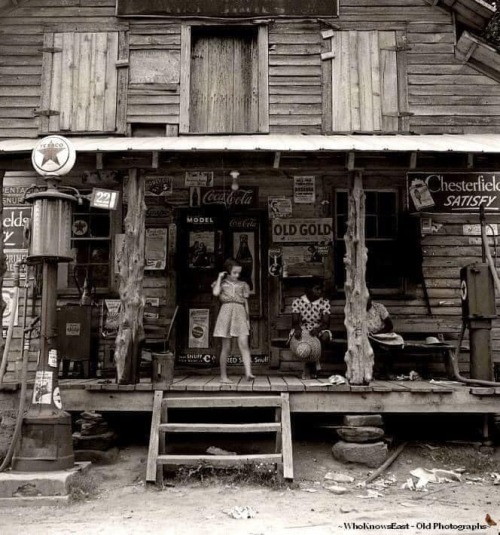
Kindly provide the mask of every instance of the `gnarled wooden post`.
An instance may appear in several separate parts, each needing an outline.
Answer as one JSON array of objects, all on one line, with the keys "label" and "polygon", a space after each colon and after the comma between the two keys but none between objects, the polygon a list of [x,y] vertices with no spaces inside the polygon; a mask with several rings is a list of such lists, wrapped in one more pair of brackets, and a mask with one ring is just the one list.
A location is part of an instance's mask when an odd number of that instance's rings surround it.
[{"label": "gnarled wooden post", "polygon": [[368,384],[371,380],[373,375],[374,355],[368,338],[367,319],[367,308],[368,292],[366,280],[367,251],[365,241],[365,197],[361,172],[355,171],[350,178],[350,183],[348,205],[348,217],[347,230],[345,236],[346,254],[344,261],[346,271],[345,288],[346,301],[345,306],[345,325],[347,332],[347,351],[344,359],[347,365],[346,377],[350,383],[355,385]]},{"label": "gnarled wooden post", "polygon": [[125,237],[122,248],[118,253],[119,277],[120,282],[119,291],[121,302],[121,321],[116,339],[115,354],[115,361],[117,369],[117,382],[123,384],[135,383],[139,381],[140,346],[144,338],[143,320],[144,302],[143,284],[145,260],[145,214],[146,208],[144,198],[144,180],[135,168],[129,171],[129,179],[126,187],[128,196],[127,214],[124,221],[125,231]]}]

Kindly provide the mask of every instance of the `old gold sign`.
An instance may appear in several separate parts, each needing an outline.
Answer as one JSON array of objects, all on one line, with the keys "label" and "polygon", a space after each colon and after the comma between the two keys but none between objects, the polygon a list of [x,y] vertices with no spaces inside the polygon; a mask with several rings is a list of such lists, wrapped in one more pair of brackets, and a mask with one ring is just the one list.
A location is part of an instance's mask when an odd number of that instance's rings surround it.
[{"label": "old gold sign", "polygon": [[331,241],[333,238],[333,226],[332,219],[328,218],[321,218],[319,219],[292,219],[274,220],[272,228],[273,242],[277,243],[284,242],[310,242]]}]

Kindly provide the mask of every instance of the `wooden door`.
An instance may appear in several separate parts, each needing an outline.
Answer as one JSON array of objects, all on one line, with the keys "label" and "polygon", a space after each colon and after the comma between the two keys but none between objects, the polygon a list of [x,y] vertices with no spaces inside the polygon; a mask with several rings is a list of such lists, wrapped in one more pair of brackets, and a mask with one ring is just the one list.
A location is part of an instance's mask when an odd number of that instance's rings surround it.
[{"label": "wooden door", "polygon": [[[252,334],[249,340],[254,363],[265,365],[269,362],[269,354],[267,348],[267,319],[264,314],[267,309],[266,301],[267,291],[267,279],[262,271],[265,246],[263,240],[267,230],[263,228],[264,216],[257,212],[249,213],[233,213],[221,207],[212,209],[203,208],[186,210],[179,216],[178,227],[177,280],[177,303],[180,307],[177,334],[177,358],[179,364],[198,366],[217,366],[221,340],[215,339],[212,335],[220,305],[218,299],[213,296],[211,286],[223,268],[224,260],[229,257],[236,257],[243,266],[241,278],[249,284],[251,291],[249,302]],[[239,350],[234,339],[231,352],[230,365],[240,365]]]},{"label": "wooden door", "polygon": [[259,127],[259,82],[257,32],[252,28],[241,28],[235,29],[198,29],[192,33],[190,100],[190,132],[208,133],[229,132],[234,133],[257,132]]}]

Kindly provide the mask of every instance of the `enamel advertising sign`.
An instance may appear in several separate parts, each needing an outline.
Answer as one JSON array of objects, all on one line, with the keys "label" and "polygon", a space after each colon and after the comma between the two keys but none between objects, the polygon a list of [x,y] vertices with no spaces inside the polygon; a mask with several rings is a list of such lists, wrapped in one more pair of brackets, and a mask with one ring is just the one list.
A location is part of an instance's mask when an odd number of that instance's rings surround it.
[{"label": "enamel advertising sign", "polygon": [[498,212],[500,208],[500,173],[429,173],[407,173],[407,179],[409,212],[438,212],[442,213],[459,212],[479,212],[481,206],[484,206],[485,210],[491,212]]}]

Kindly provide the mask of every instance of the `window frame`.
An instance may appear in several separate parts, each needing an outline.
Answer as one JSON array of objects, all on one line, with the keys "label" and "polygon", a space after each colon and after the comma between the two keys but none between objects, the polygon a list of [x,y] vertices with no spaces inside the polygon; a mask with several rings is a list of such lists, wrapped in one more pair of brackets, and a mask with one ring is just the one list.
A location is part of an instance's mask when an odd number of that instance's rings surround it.
[{"label": "window frame", "polygon": [[[191,73],[192,28],[201,24],[190,23],[181,25],[180,83],[180,109],[179,134],[186,135],[220,135],[232,134],[236,135],[265,134],[269,133],[269,45],[268,26],[264,24],[259,25],[257,33],[258,63],[258,78],[259,82],[258,93],[258,129],[254,132],[228,132],[222,133],[190,132]],[[219,24],[212,24],[212,28],[227,27],[227,25]],[[252,24],[239,23],[235,26],[255,26]]]},{"label": "window frame", "polygon": [[[109,214],[109,238],[89,238],[91,239],[80,238],[81,241],[106,241],[109,245],[109,254],[108,265],[109,271],[108,286],[104,287],[97,287],[95,290],[97,295],[101,296],[116,292],[118,289],[118,276],[114,269],[115,264],[114,260],[116,255],[116,236],[121,233],[122,225],[122,208],[120,202],[116,210],[102,210],[103,214]],[[72,297],[78,294],[78,289],[68,284],[68,279],[72,270],[78,265],[75,260],[71,262],[58,264],[58,270],[57,285],[58,295]],[[80,188],[80,194],[85,195],[91,191],[87,188]],[[78,213],[78,207],[72,212],[72,216]],[[73,241],[73,236],[70,241]]]},{"label": "window frame", "polygon": [[[368,248],[370,242],[378,243],[385,242],[397,243],[399,238],[400,213],[403,202],[402,193],[400,189],[396,188],[365,188],[363,193],[392,193],[395,197],[395,210],[394,214],[396,225],[394,236],[393,238],[380,237],[370,238],[365,238],[365,243]],[[339,215],[338,210],[337,193],[348,193],[348,188],[334,188],[333,192],[334,208],[334,254],[337,254],[337,243],[345,241],[344,235],[339,235],[338,220]],[[373,288],[372,293],[383,295],[399,295],[405,293],[405,279],[401,274],[398,278],[399,282],[397,286],[391,287],[377,287]],[[340,286],[335,276],[334,280],[334,284],[336,292],[343,292],[343,286]],[[365,226],[366,224],[366,211],[365,213]],[[334,259],[334,265],[337,263]]]}]

